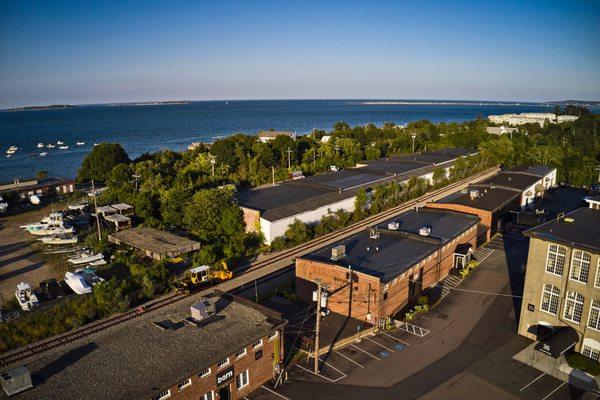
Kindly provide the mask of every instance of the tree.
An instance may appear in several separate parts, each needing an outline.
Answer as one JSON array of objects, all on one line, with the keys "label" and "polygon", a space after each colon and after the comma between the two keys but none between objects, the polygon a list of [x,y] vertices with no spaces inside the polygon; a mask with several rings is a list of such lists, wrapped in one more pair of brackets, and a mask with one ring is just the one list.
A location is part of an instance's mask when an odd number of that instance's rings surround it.
[{"label": "tree", "polygon": [[288,229],[284,235],[288,242],[292,245],[297,245],[305,242],[312,239],[313,235],[312,231],[309,226],[297,219],[295,219],[293,223],[289,225]]},{"label": "tree", "polygon": [[355,221],[358,221],[365,217],[368,213],[367,208],[367,196],[366,189],[361,187],[357,191],[355,199],[355,207],[353,217]]},{"label": "tree", "polygon": [[36,174],[36,178],[39,182],[40,181],[44,180],[48,178],[48,171],[42,170],[38,170]]},{"label": "tree", "polygon": [[165,224],[177,226],[183,226],[183,219],[184,221],[182,210],[184,210],[187,202],[189,200],[190,196],[189,192],[180,186],[174,186],[172,188],[162,192],[160,198],[160,211],[162,220]]},{"label": "tree", "polygon": [[120,144],[116,143],[102,143],[93,148],[91,152],[83,159],[81,167],[78,172],[77,180],[80,182],[85,182],[93,180],[100,182],[105,182],[110,178],[112,169],[116,166],[123,163],[129,163],[130,160],[127,154]]}]

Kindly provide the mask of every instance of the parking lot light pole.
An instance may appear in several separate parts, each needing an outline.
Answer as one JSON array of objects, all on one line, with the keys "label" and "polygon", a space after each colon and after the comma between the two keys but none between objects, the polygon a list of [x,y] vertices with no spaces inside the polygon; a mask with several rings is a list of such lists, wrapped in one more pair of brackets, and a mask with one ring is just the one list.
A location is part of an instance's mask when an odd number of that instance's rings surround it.
[{"label": "parking lot light pole", "polygon": [[320,328],[321,306],[322,288],[321,283],[318,279],[316,282],[317,286],[316,312],[316,328],[315,337],[314,360],[314,371],[317,375],[319,371],[319,340]]}]

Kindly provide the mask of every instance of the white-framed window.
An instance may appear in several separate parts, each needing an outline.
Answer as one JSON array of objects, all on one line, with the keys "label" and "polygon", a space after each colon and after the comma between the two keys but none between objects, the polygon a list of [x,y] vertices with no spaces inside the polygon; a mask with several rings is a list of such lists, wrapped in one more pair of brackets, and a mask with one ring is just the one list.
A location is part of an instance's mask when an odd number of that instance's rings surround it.
[{"label": "white-framed window", "polygon": [[261,339],[257,341],[256,340],[253,344],[252,342],[252,347],[255,349],[261,347],[263,344],[263,340]]},{"label": "white-framed window", "polygon": [[582,349],[582,354],[587,357],[597,362],[600,361],[600,349],[594,348],[588,345],[584,345]]},{"label": "white-framed window", "polygon": [[560,289],[552,284],[544,284],[541,301],[541,310],[555,315],[558,310],[560,299]]},{"label": "white-framed window", "polygon": [[584,301],[584,297],[580,294],[576,292],[567,292],[565,304],[563,317],[567,320],[571,321],[578,324],[581,320],[583,308]]},{"label": "white-framed window", "polygon": [[236,359],[238,359],[244,357],[247,353],[247,351],[245,347],[244,349],[240,350],[239,351],[235,353]]},{"label": "white-framed window", "polygon": [[566,248],[555,244],[551,244],[548,248],[547,260],[546,265],[546,272],[557,275],[562,275],[565,262],[566,254]]},{"label": "white-framed window", "polygon": [[274,332],[270,334],[269,333],[268,340],[270,341],[275,339],[279,336],[279,332],[277,331]]},{"label": "white-framed window", "polygon": [[217,366],[219,369],[224,367],[228,365],[229,365],[229,358],[226,358],[222,360],[218,362],[217,361]]},{"label": "white-framed window", "polygon": [[211,369],[210,367],[201,371],[198,375],[201,379],[202,378],[209,376],[211,373]]},{"label": "white-framed window", "polygon": [[600,300],[592,300],[592,302],[590,308],[588,320],[588,327],[589,327],[596,330],[600,330]]},{"label": "white-framed window", "polygon": [[571,267],[570,279],[578,281],[583,283],[587,283],[589,272],[590,265],[591,261],[591,254],[584,251],[578,250],[574,250],[572,258]]},{"label": "white-framed window", "polygon": [[163,400],[167,399],[171,397],[171,392],[170,390],[166,390],[161,392],[156,396],[153,398],[156,400]]},{"label": "white-framed window", "polygon": [[244,371],[236,376],[236,385],[238,390],[242,389],[243,388],[249,384],[249,370],[247,369]]},{"label": "white-framed window", "polygon": [[211,391],[205,394],[201,397],[201,400],[214,400],[214,391]]},{"label": "white-framed window", "polygon": [[192,384],[192,380],[189,378],[185,380],[180,382],[177,386],[180,391],[186,388]]},{"label": "white-framed window", "polygon": [[595,287],[600,288],[600,259],[599,257],[597,265],[595,281],[594,285]]}]

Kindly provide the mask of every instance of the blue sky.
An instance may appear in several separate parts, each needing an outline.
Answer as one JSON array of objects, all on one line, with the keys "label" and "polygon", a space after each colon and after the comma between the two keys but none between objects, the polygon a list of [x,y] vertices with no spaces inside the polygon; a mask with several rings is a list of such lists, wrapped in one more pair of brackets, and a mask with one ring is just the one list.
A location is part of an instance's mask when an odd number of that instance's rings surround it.
[{"label": "blue sky", "polygon": [[530,1],[325,1],[164,1],[4,1],[0,2],[0,108],[23,105],[58,103],[74,104],[164,99],[390,98],[510,100],[600,99],[600,1]]}]

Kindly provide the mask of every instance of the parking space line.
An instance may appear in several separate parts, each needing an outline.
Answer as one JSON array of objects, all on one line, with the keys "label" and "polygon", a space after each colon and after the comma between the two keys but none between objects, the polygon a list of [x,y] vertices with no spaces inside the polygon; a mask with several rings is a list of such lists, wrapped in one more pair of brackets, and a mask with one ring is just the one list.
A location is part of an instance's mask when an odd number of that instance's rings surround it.
[{"label": "parking space line", "polygon": [[381,360],[380,358],[364,350],[359,347],[354,345],[354,344],[349,345],[368,355],[377,360]]},{"label": "parking space line", "polygon": [[545,397],[541,400],[545,400],[553,394],[559,389],[567,383],[568,382],[562,382],[560,385],[551,392]]},{"label": "parking space line", "polygon": [[388,347],[381,344],[367,337],[363,337],[366,339],[389,351],[393,353],[395,353],[395,351],[389,348]]},{"label": "parking space line", "polygon": [[385,332],[381,332],[381,333],[390,337],[399,342],[404,344],[404,345],[408,346],[410,345],[406,342],[392,335]]},{"label": "parking space line", "polygon": [[336,350],[333,351],[335,352],[344,358],[353,363],[357,365],[361,368],[365,368],[364,366],[352,359],[348,357]]},{"label": "parking space line", "polygon": [[347,376],[344,372],[338,369],[332,365],[320,358],[319,359],[319,360],[333,369],[337,371],[345,377]]},{"label": "parking space line", "polygon": [[534,379],[526,385],[519,390],[520,392],[527,388],[528,387],[536,381],[545,375],[545,373],[542,373],[541,375]]},{"label": "parking space line", "polygon": [[312,371],[306,368],[305,368],[298,364],[296,364],[294,365],[309,373],[324,379],[333,383],[338,382],[336,381],[340,379],[334,380],[329,378],[323,375],[315,373]]},{"label": "parking space line", "polygon": [[268,391],[285,400],[291,400],[291,399],[276,392],[268,388],[263,385],[261,385],[261,389],[262,388]]}]

